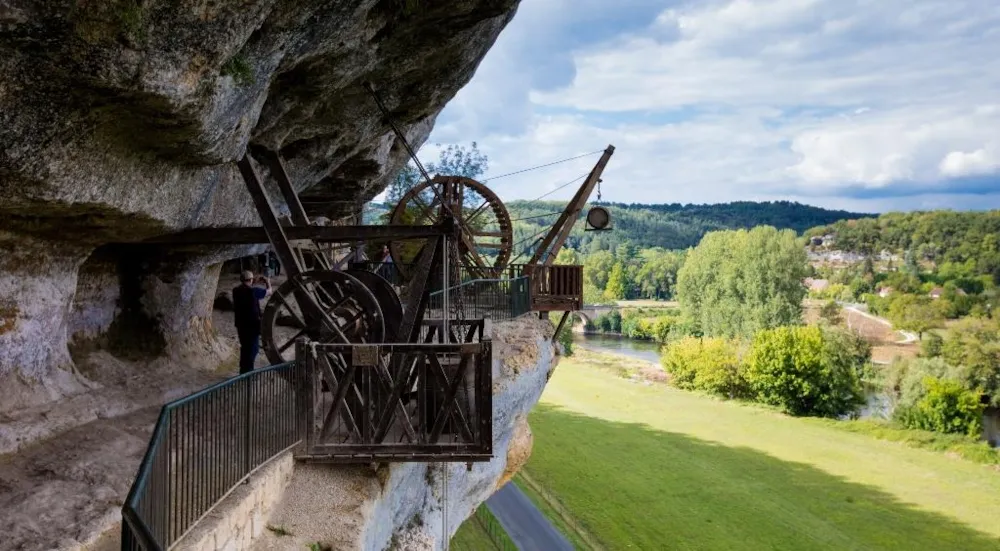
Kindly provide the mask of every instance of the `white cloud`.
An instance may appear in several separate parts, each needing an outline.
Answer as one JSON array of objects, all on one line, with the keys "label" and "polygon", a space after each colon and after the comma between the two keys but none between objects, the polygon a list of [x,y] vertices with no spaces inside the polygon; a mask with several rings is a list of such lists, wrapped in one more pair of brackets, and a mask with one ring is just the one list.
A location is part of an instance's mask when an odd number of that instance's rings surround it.
[{"label": "white cloud", "polygon": [[934,184],[941,176],[954,177],[988,173],[997,166],[988,164],[989,158],[984,149],[977,149],[970,158],[954,148],[977,148],[995,138],[1000,127],[1000,113],[991,113],[989,109],[963,108],[916,109],[903,108],[861,119],[851,118],[824,122],[816,127],[796,134],[790,147],[801,159],[787,171],[803,185],[814,187],[829,186],[834,188],[859,184],[871,188],[884,188],[897,182]]},{"label": "white cloud", "polygon": [[[586,0],[587,6],[570,7],[569,0],[526,0],[471,84],[460,92],[435,131],[435,141],[476,141],[490,155],[493,175],[616,144],[618,149],[607,171],[606,200],[652,202],[699,202],[810,197],[814,203],[884,204],[876,196],[896,197],[887,203],[919,205],[921,200],[898,198],[919,193],[947,203],[948,191],[986,193],[990,189],[952,186],[951,177],[997,175],[994,185],[1000,190],[1000,107],[995,104],[1000,84],[1000,2],[990,0],[740,0],[682,3],[643,12],[645,23],[627,20],[627,29],[617,33],[594,24],[619,15],[619,4]],[[591,161],[586,160],[496,181],[495,188],[507,197],[531,198],[547,189],[539,181],[566,181],[589,169]],[[582,41],[581,14],[587,14],[594,42]],[[954,204],[965,204],[958,196],[951,196]]]},{"label": "white cloud", "polygon": [[1000,155],[995,144],[990,144],[989,149],[981,148],[969,153],[958,151],[951,152],[940,162],[940,171],[943,176],[958,177],[988,174],[1000,169]]}]

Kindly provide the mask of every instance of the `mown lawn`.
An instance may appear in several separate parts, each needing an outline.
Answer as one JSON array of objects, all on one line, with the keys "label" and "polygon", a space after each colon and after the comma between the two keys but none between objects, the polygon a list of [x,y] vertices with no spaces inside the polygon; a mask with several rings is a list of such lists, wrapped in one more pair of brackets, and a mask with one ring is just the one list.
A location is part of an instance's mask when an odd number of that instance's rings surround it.
[{"label": "mown lawn", "polygon": [[450,549],[454,551],[494,551],[497,549],[489,535],[478,520],[473,515],[466,520],[452,538],[450,542]]},{"label": "mown lawn", "polygon": [[1000,471],[950,456],[835,428],[821,420],[791,418],[769,410],[675,390],[665,386],[634,383],[571,358],[562,360],[530,420],[534,436],[534,450],[525,473],[550,496],[581,530],[609,549],[724,549],[821,550],[825,549],[980,550],[1000,549]]}]

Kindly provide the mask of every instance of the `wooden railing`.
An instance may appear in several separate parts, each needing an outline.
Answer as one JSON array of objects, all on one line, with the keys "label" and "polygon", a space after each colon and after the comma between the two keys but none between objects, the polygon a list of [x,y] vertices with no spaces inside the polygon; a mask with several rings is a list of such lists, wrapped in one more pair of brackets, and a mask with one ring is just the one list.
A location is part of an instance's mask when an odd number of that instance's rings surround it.
[{"label": "wooden railing", "polygon": [[583,265],[513,265],[511,268],[512,274],[529,276],[531,284],[531,310],[540,312],[557,311],[577,311],[583,307]]}]

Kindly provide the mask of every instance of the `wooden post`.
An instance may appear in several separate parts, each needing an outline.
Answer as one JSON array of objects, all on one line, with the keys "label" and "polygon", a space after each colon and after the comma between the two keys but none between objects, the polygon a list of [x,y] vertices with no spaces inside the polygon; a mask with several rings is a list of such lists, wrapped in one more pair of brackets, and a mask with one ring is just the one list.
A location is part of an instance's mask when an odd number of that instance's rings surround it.
[{"label": "wooden post", "polygon": [[296,341],[295,361],[297,362],[296,371],[298,375],[296,382],[297,415],[300,426],[298,427],[299,437],[302,441],[300,449],[300,455],[308,454],[312,449],[315,443],[315,403],[316,399],[314,384],[316,375],[315,360],[312,356],[307,339],[301,338]]},{"label": "wooden post", "polygon": [[428,241],[420,255],[416,268],[416,272],[410,283],[408,301],[404,313],[404,317],[400,326],[399,335],[406,343],[418,342],[420,323],[423,318],[430,292],[430,283],[433,273],[433,267],[440,263],[444,241],[443,236]]},{"label": "wooden post", "polygon": [[558,339],[558,335],[561,330],[568,319],[571,313],[570,311],[564,311],[554,333],[553,338],[553,342],[556,342]]}]

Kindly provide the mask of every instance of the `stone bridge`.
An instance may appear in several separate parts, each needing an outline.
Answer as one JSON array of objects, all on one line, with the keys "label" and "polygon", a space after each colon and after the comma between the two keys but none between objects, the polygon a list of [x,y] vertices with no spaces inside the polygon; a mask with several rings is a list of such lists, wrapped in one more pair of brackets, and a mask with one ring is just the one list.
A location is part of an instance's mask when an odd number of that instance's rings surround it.
[{"label": "stone bridge", "polygon": [[598,317],[619,309],[619,306],[605,305],[585,305],[583,309],[575,312],[584,322],[593,322]]}]

